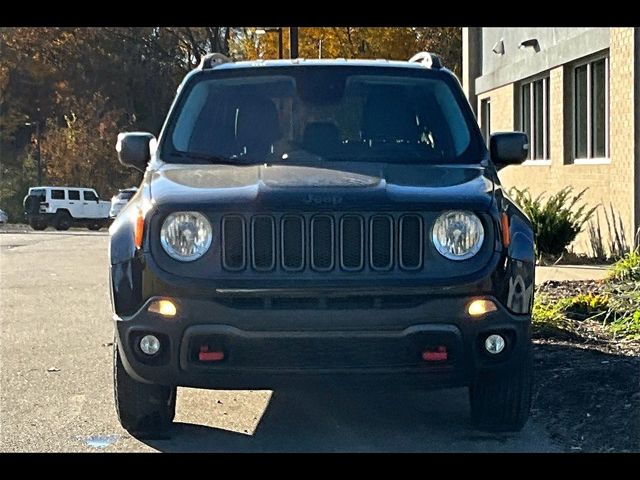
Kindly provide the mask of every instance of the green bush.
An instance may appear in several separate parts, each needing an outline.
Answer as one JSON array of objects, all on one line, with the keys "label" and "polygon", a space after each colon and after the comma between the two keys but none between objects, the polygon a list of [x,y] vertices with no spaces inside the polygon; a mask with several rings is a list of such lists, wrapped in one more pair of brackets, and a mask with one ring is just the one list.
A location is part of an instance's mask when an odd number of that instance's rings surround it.
[{"label": "green bush", "polygon": [[573,241],[596,210],[597,206],[587,210],[584,204],[576,208],[586,190],[582,191],[576,195],[572,195],[573,187],[566,187],[550,197],[547,201],[543,202],[543,193],[532,199],[528,189],[520,190],[514,187],[509,192],[513,199],[525,212],[532,221],[537,255],[558,255],[564,252],[569,244]]}]

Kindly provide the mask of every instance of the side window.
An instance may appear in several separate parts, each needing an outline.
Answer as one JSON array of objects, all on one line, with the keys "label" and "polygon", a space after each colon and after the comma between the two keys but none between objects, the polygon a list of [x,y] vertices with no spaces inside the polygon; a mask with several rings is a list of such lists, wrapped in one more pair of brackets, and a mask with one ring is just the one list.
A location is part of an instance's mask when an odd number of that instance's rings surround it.
[{"label": "side window", "polygon": [[80,192],[77,190],[69,190],[68,193],[68,199],[71,200],[80,200]]},{"label": "side window", "polygon": [[98,199],[98,197],[91,191],[85,191],[83,192],[84,200],[87,201],[97,201]]},{"label": "side window", "polygon": [[65,198],[65,191],[60,189],[52,189],[51,192],[51,199],[54,200],[64,200]]}]

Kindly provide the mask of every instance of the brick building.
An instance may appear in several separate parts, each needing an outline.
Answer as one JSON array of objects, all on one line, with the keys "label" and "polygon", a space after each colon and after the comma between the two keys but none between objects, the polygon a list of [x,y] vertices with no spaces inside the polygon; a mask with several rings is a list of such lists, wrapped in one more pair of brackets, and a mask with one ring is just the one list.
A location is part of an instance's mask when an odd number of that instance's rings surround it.
[{"label": "brick building", "polygon": [[[640,28],[473,28],[463,29],[463,86],[486,137],[492,132],[518,130],[528,133],[530,140],[530,157],[523,165],[507,167],[499,174],[505,187],[529,188],[532,194],[554,193],[565,186],[572,186],[577,191],[589,187],[583,199],[591,206],[600,205],[592,227],[599,227],[605,248],[623,243],[629,248],[638,242],[637,234],[640,225]],[[593,236],[586,229],[573,245],[574,251],[593,254],[594,250]]]}]

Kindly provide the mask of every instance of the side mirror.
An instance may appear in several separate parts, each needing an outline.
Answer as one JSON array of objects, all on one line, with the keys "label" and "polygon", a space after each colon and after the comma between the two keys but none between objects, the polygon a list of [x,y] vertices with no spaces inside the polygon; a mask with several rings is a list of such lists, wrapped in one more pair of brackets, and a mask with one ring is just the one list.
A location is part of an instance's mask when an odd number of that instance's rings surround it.
[{"label": "side mirror", "polygon": [[521,164],[527,158],[529,150],[529,144],[527,135],[522,132],[499,132],[491,135],[489,148],[491,158],[498,169],[511,165]]},{"label": "side mirror", "polygon": [[150,159],[150,145],[151,141],[155,141],[155,135],[145,132],[127,132],[125,133],[120,133],[117,138],[116,149],[120,163],[126,166],[134,168],[140,171],[144,172]]}]

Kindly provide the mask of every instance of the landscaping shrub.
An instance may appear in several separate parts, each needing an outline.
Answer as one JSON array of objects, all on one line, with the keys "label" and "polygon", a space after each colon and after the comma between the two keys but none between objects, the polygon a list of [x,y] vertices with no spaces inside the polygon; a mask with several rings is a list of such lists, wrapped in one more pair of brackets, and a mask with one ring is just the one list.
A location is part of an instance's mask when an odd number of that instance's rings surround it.
[{"label": "landscaping shrub", "polygon": [[536,254],[540,256],[544,254],[549,255],[558,255],[566,251],[567,246],[572,242],[581,231],[585,223],[590,219],[597,207],[587,209],[585,204],[576,207],[587,189],[573,196],[573,187],[566,187],[550,197],[547,201],[543,202],[543,193],[532,199],[528,189],[520,190],[514,187],[509,191],[514,200],[525,212],[532,222],[535,239]]}]

